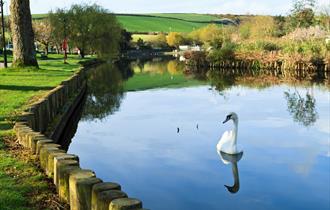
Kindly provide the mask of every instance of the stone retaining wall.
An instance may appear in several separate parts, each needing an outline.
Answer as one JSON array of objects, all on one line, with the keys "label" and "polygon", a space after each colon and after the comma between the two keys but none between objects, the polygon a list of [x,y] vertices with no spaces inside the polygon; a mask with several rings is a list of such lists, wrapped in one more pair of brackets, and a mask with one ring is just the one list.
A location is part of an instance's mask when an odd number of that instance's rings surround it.
[{"label": "stone retaining wall", "polygon": [[[86,90],[86,69],[81,70],[52,90],[44,97],[29,107],[17,121],[14,127],[18,141],[23,146],[31,151],[31,155],[36,155],[39,159],[41,167],[44,170],[48,177],[52,178],[56,187],[61,200],[70,204],[70,209],[75,210],[142,210],[142,202],[133,198],[129,198],[127,194],[121,190],[121,186],[117,183],[105,182],[98,178],[93,171],[80,168],[79,163],[79,157],[73,154],[68,154],[58,142],[61,134],[67,123],[72,113],[82,100]],[[51,124],[52,129],[48,130]],[[47,137],[44,133],[48,133]]]}]

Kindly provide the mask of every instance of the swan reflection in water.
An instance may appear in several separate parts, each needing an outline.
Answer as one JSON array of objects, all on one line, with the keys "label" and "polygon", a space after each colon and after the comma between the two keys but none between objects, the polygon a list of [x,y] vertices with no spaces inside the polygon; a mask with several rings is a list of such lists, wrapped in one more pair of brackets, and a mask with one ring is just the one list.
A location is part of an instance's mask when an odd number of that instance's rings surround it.
[{"label": "swan reflection in water", "polygon": [[232,171],[234,179],[234,185],[232,186],[224,185],[230,193],[234,193],[233,194],[238,192],[240,188],[239,175],[238,167],[237,164],[241,159],[243,155],[243,152],[241,152],[237,154],[228,154],[224,152],[217,150],[218,154],[220,157],[223,163],[227,165],[230,164],[232,165]]},{"label": "swan reflection in water", "polygon": [[221,159],[224,164],[232,164],[232,170],[234,178],[234,184],[233,186],[229,186],[225,185],[225,186],[231,194],[232,193],[237,193],[239,190],[240,186],[239,179],[239,175],[238,168],[237,164],[242,157],[243,156],[243,152],[239,147],[237,144],[238,122],[238,116],[236,113],[232,112],[227,115],[227,116],[224,122],[222,123],[225,123],[231,120],[233,121],[234,126],[233,130],[231,130],[224,132],[216,147],[217,148],[217,152]]}]

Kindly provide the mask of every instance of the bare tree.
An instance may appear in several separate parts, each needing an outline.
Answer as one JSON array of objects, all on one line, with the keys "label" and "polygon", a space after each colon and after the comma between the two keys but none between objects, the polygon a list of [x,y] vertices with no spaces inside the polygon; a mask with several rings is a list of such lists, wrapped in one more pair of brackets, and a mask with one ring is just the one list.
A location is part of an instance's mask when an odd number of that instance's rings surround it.
[{"label": "bare tree", "polygon": [[13,48],[14,46],[13,55],[13,66],[39,66],[36,59],[36,55],[34,43],[34,35],[32,27],[32,21],[30,9],[30,0],[11,0],[10,8],[11,16],[11,27],[13,42]]}]

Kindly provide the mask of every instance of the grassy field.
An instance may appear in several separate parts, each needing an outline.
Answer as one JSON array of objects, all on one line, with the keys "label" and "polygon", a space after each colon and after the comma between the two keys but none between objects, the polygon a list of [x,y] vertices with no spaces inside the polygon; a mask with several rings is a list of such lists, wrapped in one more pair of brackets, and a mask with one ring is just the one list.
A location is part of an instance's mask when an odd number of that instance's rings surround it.
[{"label": "grassy field", "polygon": [[[116,14],[117,18],[121,25],[127,30],[131,32],[169,32],[173,31],[178,32],[190,32],[195,29],[202,27],[208,24],[217,19],[215,16],[204,14],[182,13],[154,13],[150,14],[142,14],[138,15],[122,14]],[[47,17],[47,14],[33,14],[33,19],[41,19]]]},{"label": "grassy field", "polygon": [[42,172],[36,168],[33,160],[29,160],[18,158],[9,152],[4,143],[7,140],[13,140],[12,120],[15,115],[25,108],[28,103],[41,96],[67,78],[73,74],[79,67],[77,56],[70,56],[68,60],[69,64],[63,64],[62,55],[50,55],[50,58],[46,60],[39,60],[40,69],[31,68],[23,69],[16,69],[12,68],[6,69],[0,69],[0,210],[31,209],[37,209],[30,206],[38,206],[37,203],[49,198],[53,193]]},{"label": "grassy field", "polygon": [[151,13],[147,15],[162,17],[175,18],[188,21],[213,21],[219,19],[216,17],[211,15],[205,14],[187,13]]},{"label": "grassy field", "polygon": [[120,15],[117,18],[124,28],[131,32],[169,32],[173,31],[180,32],[189,32],[197,28],[199,28],[204,26],[207,24],[201,23],[197,23],[189,22],[182,20],[178,20],[159,17],[136,16],[132,16]]}]

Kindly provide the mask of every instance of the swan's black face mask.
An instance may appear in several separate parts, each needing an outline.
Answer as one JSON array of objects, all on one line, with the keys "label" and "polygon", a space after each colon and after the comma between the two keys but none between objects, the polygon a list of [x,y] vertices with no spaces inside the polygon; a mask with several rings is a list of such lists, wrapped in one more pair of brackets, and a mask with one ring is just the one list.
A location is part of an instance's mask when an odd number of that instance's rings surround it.
[{"label": "swan's black face mask", "polygon": [[227,115],[226,119],[225,120],[224,122],[223,120],[223,124],[227,122],[231,119],[232,115]]}]

